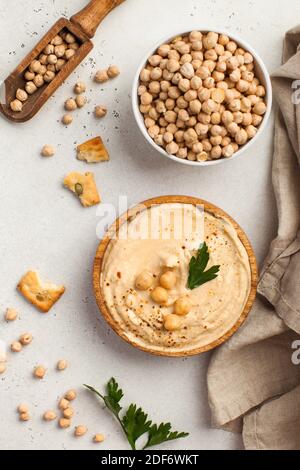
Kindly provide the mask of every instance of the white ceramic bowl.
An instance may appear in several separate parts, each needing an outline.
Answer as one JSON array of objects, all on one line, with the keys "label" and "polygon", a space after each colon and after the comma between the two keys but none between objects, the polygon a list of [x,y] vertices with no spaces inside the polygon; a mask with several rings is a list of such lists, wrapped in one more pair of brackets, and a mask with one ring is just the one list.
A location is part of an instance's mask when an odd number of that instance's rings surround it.
[{"label": "white ceramic bowl", "polygon": [[266,67],[257,52],[246,42],[237,36],[228,32],[210,29],[210,30],[199,28],[198,30],[204,33],[212,31],[229,36],[233,40],[242,48],[251,53],[254,57],[255,73],[257,77],[266,90],[266,98],[267,110],[264,116],[264,118],[254,138],[250,140],[235,153],[232,157],[204,162],[190,161],[186,159],[181,159],[173,155],[169,155],[163,148],[156,144],[152,138],[149,135],[145,126],[143,116],[139,109],[138,90],[140,73],[146,64],[149,57],[154,54],[154,53],[161,44],[168,43],[175,37],[181,35],[189,34],[191,31],[180,32],[162,40],[149,52],[146,55],[139,66],[134,79],[132,91],[132,103],[134,115],[140,130],[145,138],[150,144],[154,148],[161,154],[166,157],[179,163],[192,166],[205,167],[229,162],[241,156],[244,152],[250,148],[263,132],[266,126],[270,116],[272,105],[272,88],[269,74]]}]

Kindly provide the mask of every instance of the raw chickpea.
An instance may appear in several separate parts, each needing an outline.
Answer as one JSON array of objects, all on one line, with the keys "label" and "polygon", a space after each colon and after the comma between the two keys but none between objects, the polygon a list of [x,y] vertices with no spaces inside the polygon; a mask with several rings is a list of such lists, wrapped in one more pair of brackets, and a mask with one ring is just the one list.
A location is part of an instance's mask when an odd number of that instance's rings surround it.
[{"label": "raw chickpea", "polygon": [[[77,82],[74,86],[74,93],[79,95],[85,92],[86,90],[86,86],[84,82],[79,82],[81,81]],[[146,92],[146,89],[145,90]]]},{"label": "raw chickpea", "polygon": [[155,121],[153,119],[149,118],[145,118],[145,121],[144,122],[146,127],[149,128],[155,125]]},{"label": "raw chickpea", "polygon": [[163,70],[163,75],[162,75],[164,80],[171,81],[174,75],[174,73],[170,72],[166,69]]},{"label": "raw chickpea", "polygon": [[148,105],[152,103],[153,99],[152,95],[150,93],[146,92],[141,95],[141,103],[144,105]]},{"label": "raw chickpea", "polygon": [[218,57],[217,53],[215,49],[211,49],[206,51],[205,50],[204,56],[206,60],[210,60],[217,61]]},{"label": "raw chickpea", "polygon": [[252,114],[252,125],[254,125],[256,127],[260,125],[263,119],[262,116],[260,116],[256,114]]},{"label": "raw chickpea", "polygon": [[36,73],[40,73],[39,72],[41,65],[40,61],[36,60],[32,61],[29,67],[30,72]]},{"label": "raw chickpea", "polygon": [[79,425],[75,427],[74,435],[77,437],[80,437],[86,434],[87,430],[87,427],[82,425]]},{"label": "raw chickpea", "polygon": [[181,327],[181,321],[179,316],[172,314],[168,314],[164,319],[164,327],[167,331],[171,331],[170,332],[179,330]]},{"label": "raw chickpea", "polygon": [[243,113],[240,111],[238,111],[233,113],[234,121],[235,123],[240,124],[243,122]]},{"label": "raw chickpea", "polygon": [[63,411],[64,410],[68,408],[69,406],[69,400],[65,399],[66,398],[61,398],[58,404],[58,408]]},{"label": "raw chickpea", "polygon": [[32,81],[34,79],[35,75],[35,73],[28,70],[27,70],[24,75],[25,79],[28,81]]},{"label": "raw chickpea", "polygon": [[166,112],[164,118],[165,116],[166,121],[169,123],[175,123],[177,119],[177,114],[173,111],[170,110]]},{"label": "raw chickpea", "polygon": [[224,74],[227,68],[227,65],[225,61],[218,61],[218,63],[216,65],[216,70],[214,71],[221,73],[223,73]]},{"label": "raw chickpea", "polygon": [[202,107],[203,112],[204,112],[207,114],[211,114],[218,111],[218,106],[216,102],[211,99],[206,100],[208,101],[203,102]]},{"label": "raw chickpea", "polygon": [[203,150],[203,146],[201,142],[197,142],[192,145],[192,151],[196,154],[200,154]]},{"label": "raw chickpea", "polygon": [[203,150],[206,152],[210,152],[212,148],[212,144],[211,143],[208,139],[204,139],[203,141],[202,139]]},{"label": "raw chickpea", "polygon": [[167,109],[168,110],[172,110],[176,107],[175,106],[176,103],[174,99],[169,98],[165,101],[165,105]]},{"label": "raw chickpea", "polygon": [[166,146],[166,150],[168,154],[173,155],[177,153],[179,149],[178,143],[177,145],[174,141],[170,143]]},{"label": "raw chickpea", "polygon": [[222,149],[220,145],[216,146],[214,146],[211,151],[211,158],[213,159],[217,159],[221,158],[222,154]]},{"label": "raw chickpea", "polygon": [[250,86],[250,83],[247,81],[240,79],[242,80],[239,80],[236,86],[237,90],[241,92],[242,93],[243,93],[247,92]]},{"label": "raw chickpea", "polygon": [[6,321],[14,321],[16,320],[18,316],[18,312],[15,309],[11,308],[7,308],[7,309],[4,316]]},{"label": "raw chickpea", "polygon": [[211,94],[210,90],[207,89],[203,87],[198,90],[198,97],[201,103],[202,102],[206,101],[210,98]]},{"label": "raw chickpea", "polygon": [[41,74],[37,74],[34,79],[33,82],[37,88],[39,88],[43,86],[45,82],[44,83],[44,79],[42,75]]},{"label": "raw chickpea", "polygon": [[239,69],[238,68],[234,70],[230,73],[229,77],[232,82],[237,83],[240,81],[241,77],[241,73]]},{"label": "raw chickpea", "polygon": [[[194,76],[190,81],[190,87],[194,90],[199,90],[201,88],[202,84],[202,79],[198,76]],[[189,90],[181,90],[184,91],[184,92]]]},{"label": "raw chickpea", "polygon": [[61,36],[57,35],[51,40],[51,45],[52,45],[56,46],[59,45],[63,43],[63,40]]},{"label": "raw chickpea", "polygon": [[17,112],[21,112],[23,107],[23,105],[21,101],[17,99],[13,100],[10,104],[10,107],[12,111]]},{"label": "raw chickpea", "polygon": [[169,92],[168,91],[171,86],[170,82],[163,80],[160,83],[160,85],[161,91],[165,92]]},{"label": "raw chickpea", "polygon": [[249,112],[247,112],[243,114],[243,118],[242,122],[243,126],[247,127],[248,126],[252,124],[252,114]]},{"label": "raw chickpea", "polygon": [[[209,126],[211,123],[211,115],[207,114],[203,112],[200,112],[198,116],[197,116],[199,124],[200,123]],[[213,112],[212,114],[214,114]]]},{"label": "raw chickpea", "polygon": [[222,46],[226,46],[229,42],[230,41],[229,37],[223,34],[222,33],[219,37],[219,44],[224,45]]},{"label": "raw chickpea", "polygon": [[162,287],[156,287],[151,293],[151,297],[154,302],[160,304],[166,304],[168,301],[168,295],[167,290]]},{"label": "raw chickpea", "polygon": [[44,75],[46,73],[47,69],[48,68],[44,65],[41,65],[40,70],[39,68],[39,73],[40,75]]},{"label": "raw chickpea", "polygon": [[234,137],[240,129],[238,125],[234,122],[233,122],[228,125],[227,124],[227,129],[230,134]]},{"label": "raw chickpea", "polygon": [[210,74],[214,71],[216,66],[216,62],[215,62],[211,60],[206,60],[203,62],[203,66],[207,68],[210,72]]},{"label": "raw chickpea", "polygon": [[25,85],[25,89],[28,94],[31,95],[37,90],[37,88],[33,81],[28,81]]},{"label": "raw chickpea", "polygon": [[241,107],[241,101],[239,99],[235,99],[231,101],[228,106],[230,110],[231,111],[233,112],[240,111]]},{"label": "raw chickpea", "polygon": [[68,390],[64,396],[66,400],[72,401],[76,399],[77,395],[76,391],[73,389],[69,389],[71,390]]},{"label": "raw chickpea", "polygon": [[251,82],[249,88],[247,92],[247,95],[255,95],[257,98],[256,94],[257,90],[257,85],[253,82]]},{"label": "raw chickpea", "polygon": [[160,100],[162,101],[166,101],[166,100],[168,97],[168,93],[164,92],[160,92],[159,97]]},{"label": "raw chickpea", "polygon": [[54,53],[54,47],[56,47],[52,44],[48,44],[44,49],[44,51],[43,51],[45,55],[49,55]]},{"label": "raw chickpea", "polygon": [[232,142],[231,144],[234,150],[234,152],[237,152],[239,149],[239,147],[237,143],[236,142]]},{"label": "raw chickpea", "polygon": [[[194,59],[193,59],[191,63],[195,71],[195,73],[197,73],[197,71],[202,65],[202,61]],[[196,76],[198,75],[194,75]]]},{"label": "raw chickpea", "polygon": [[93,438],[93,442],[96,443],[100,443],[104,441],[105,439],[104,435],[102,434],[95,434]]},{"label": "raw chickpea", "polygon": [[217,103],[221,104],[222,103],[224,102],[225,98],[225,91],[221,88],[216,88],[212,90],[211,95],[211,99]]},{"label": "raw chickpea", "polygon": [[202,152],[196,155],[196,160],[200,162],[204,162],[208,160],[208,156],[207,152],[203,151]]},{"label": "raw chickpea", "polygon": [[44,77],[43,77],[45,82],[48,83],[52,81],[55,77],[55,73],[49,70],[45,73]]},{"label": "raw chickpea", "polygon": [[169,97],[176,100],[180,97],[181,94],[179,88],[176,86],[171,86],[168,91],[168,97]]},{"label": "raw chickpea", "polygon": [[209,129],[208,125],[203,124],[199,122],[196,126],[195,129],[198,136],[201,137],[206,136],[206,133],[207,135]]},{"label": "raw chickpea", "polygon": [[256,103],[254,107],[253,108],[253,112],[258,115],[261,116],[265,114],[267,109],[265,103],[261,101],[261,102]]},{"label": "raw chickpea", "polygon": [[18,341],[16,341],[11,344],[11,351],[14,352],[20,352],[22,349],[22,344]]},{"label": "raw chickpea", "polygon": [[180,130],[179,130],[177,131],[176,131],[174,135],[175,137],[176,142],[179,143],[184,142],[184,131]]},{"label": "raw chickpea", "polygon": [[63,410],[63,415],[64,417],[69,419],[73,417],[74,413],[74,412],[73,408],[69,407]]},{"label": "raw chickpea", "polygon": [[[140,80],[143,82],[150,82],[150,71],[146,69],[143,69],[140,74]],[[102,76],[103,72],[106,72],[105,74],[105,78],[107,75],[107,80],[103,80],[106,81],[108,80],[108,76],[107,73],[106,71],[102,71],[101,74]],[[95,78],[96,80],[96,75]],[[97,79],[96,81],[98,81]]]},{"label": "raw chickpea", "polygon": [[234,153],[234,147],[230,144],[228,145],[223,147],[222,152],[223,157],[228,158],[232,157],[232,156]]},{"label": "raw chickpea", "polygon": [[60,428],[65,429],[69,427],[70,427],[71,423],[71,420],[66,418],[60,418],[59,420],[59,424]]},{"label": "raw chickpea", "polygon": [[69,111],[73,111],[78,108],[77,107],[76,101],[72,98],[66,100],[64,106],[65,110]]},{"label": "raw chickpea", "polygon": [[24,346],[29,345],[32,341],[33,338],[31,334],[29,333],[25,333],[21,335],[19,339],[20,343]]},{"label": "raw chickpea", "polygon": [[192,304],[188,296],[183,296],[176,300],[175,304],[174,305],[174,312],[176,315],[183,316],[187,315],[191,310],[192,306]]},{"label": "raw chickpea", "polygon": [[237,44],[233,41],[229,41],[226,46],[226,50],[232,53],[234,53],[237,49]]},{"label": "raw chickpea", "polygon": [[16,93],[16,99],[17,99],[22,102],[26,101],[28,98],[28,94],[24,90],[19,88]]},{"label": "raw chickpea", "polygon": [[223,82],[224,78],[225,78],[225,74],[219,71],[215,71],[212,73],[212,77],[216,83]]},{"label": "raw chickpea", "polygon": [[198,95],[198,94],[196,90],[188,90],[184,95],[184,99],[188,102],[190,102],[197,99]]},{"label": "raw chickpea", "polygon": [[62,118],[62,123],[66,125],[70,125],[73,121],[73,119],[72,115],[68,114],[64,114]]},{"label": "raw chickpea", "polygon": [[257,86],[256,96],[257,95],[259,97],[265,97],[266,93],[266,92],[265,88],[261,85]]},{"label": "raw chickpea", "polygon": [[210,32],[205,36],[203,38],[203,47],[206,49],[211,49],[215,48],[216,45],[219,37],[217,33],[211,32]]},{"label": "raw chickpea", "polygon": [[168,144],[172,142],[174,138],[173,134],[169,132],[165,132],[165,134],[163,135],[164,143],[165,141],[167,145]]},{"label": "raw chickpea", "polygon": [[194,152],[190,151],[188,151],[187,158],[189,161],[196,161],[196,154]]},{"label": "raw chickpea", "polygon": [[197,123],[197,118],[195,116],[191,116],[187,122],[186,125],[189,127],[195,127]]},{"label": "raw chickpea", "polygon": [[184,63],[180,68],[180,72],[185,78],[190,79],[194,77],[195,73],[194,69],[191,63]]},{"label": "raw chickpea", "polygon": [[247,133],[244,129],[240,129],[236,134],[235,136],[235,140],[238,145],[243,145],[248,141],[248,137]]},{"label": "raw chickpea", "polygon": [[[156,111],[160,114],[162,114],[166,112],[166,108],[164,103],[162,101],[158,101],[156,104]],[[149,111],[151,107],[150,106],[149,104]]]},{"label": "raw chickpea", "polygon": [[209,77],[207,78],[203,81],[203,83],[204,87],[208,89],[211,89],[215,87],[215,81],[213,77]]},{"label": "raw chickpea", "polygon": [[43,379],[46,373],[46,370],[44,366],[40,365],[39,365],[35,367],[33,373],[34,377],[39,379]]},{"label": "raw chickpea", "polygon": [[202,106],[200,101],[196,99],[197,100],[192,100],[189,104],[189,109],[192,114],[199,114]]},{"label": "raw chickpea", "polygon": [[181,147],[183,148],[180,148],[176,154],[176,156],[182,159],[186,159],[187,158],[187,154],[188,152],[186,147]]},{"label": "raw chickpea", "polygon": [[70,44],[75,42],[76,40],[73,34],[69,33],[67,33],[64,38],[66,43]]},{"label": "raw chickpea", "polygon": [[249,64],[253,63],[254,60],[252,55],[249,53],[247,51],[244,55],[245,64]]},{"label": "raw chickpea", "polygon": [[51,65],[55,65],[56,64],[58,59],[56,55],[54,54],[49,54],[48,57],[47,63]]},{"label": "raw chickpea", "polygon": [[164,145],[164,141],[163,136],[164,135],[160,134],[154,138],[154,141],[157,145],[162,146]]},{"label": "raw chickpea", "polygon": [[173,49],[168,52],[168,59],[174,59],[178,61],[180,60],[180,54],[175,50]]},{"label": "raw chickpea", "polygon": [[150,77],[152,81],[156,81],[160,79],[161,78],[163,73],[161,69],[158,67],[153,68],[150,73]]},{"label": "raw chickpea", "polygon": [[29,408],[25,403],[24,405],[23,403],[19,405],[17,409],[18,413],[20,414],[25,413],[29,413]]},{"label": "raw chickpea", "polygon": [[224,147],[230,144],[231,142],[231,138],[227,136],[226,136],[222,138],[221,145],[222,146]]},{"label": "raw chickpea", "polygon": [[[57,58],[62,58],[64,56],[65,52],[66,49],[64,45],[62,44],[63,45],[59,45],[55,46],[54,50],[54,54],[55,54]],[[49,62],[49,59],[48,60],[48,61],[50,64],[51,62]]]},{"label": "raw chickpea", "polygon": [[233,71],[237,69],[238,69],[239,65],[239,61],[238,60],[236,57],[229,57],[227,60],[226,64],[228,69]]},{"label": "raw chickpea", "polygon": [[157,136],[158,134],[159,136],[160,131],[159,126],[155,125],[148,128],[148,133],[152,139],[153,138]]},{"label": "raw chickpea", "polygon": [[182,56],[180,60],[180,64],[183,65],[183,64],[188,62],[192,62],[193,58],[192,58],[191,54],[186,54],[182,55]]},{"label": "raw chickpea", "polygon": [[87,101],[86,96],[82,94],[83,95],[80,95],[76,96],[75,100],[78,108],[82,108],[84,105],[85,107],[85,105]]},{"label": "raw chickpea", "polygon": [[248,95],[247,97],[250,101],[251,102],[251,106],[253,106],[259,102],[260,102],[260,98],[258,96],[254,95]]},{"label": "raw chickpea", "polygon": [[175,286],[177,281],[177,277],[175,272],[173,271],[168,271],[161,275],[159,282],[161,286],[165,289],[168,290],[172,290]]},{"label": "raw chickpea", "polygon": [[211,114],[211,124],[215,125],[216,124],[220,124],[221,120],[221,114],[220,112],[216,112]]},{"label": "raw chickpea", "polygon": [[180,68],[180,63],[175,59],[169,59],[167,63],[166,67],[169,72],[177,72]]},{"label": "raw chickpea", "polygon": [[184,137],[185,141],[192,144],[196,142],[197,142],[198,138],[197,133],[194,129],[190,128],[184,133]]},{"label": "raw chickpea", "polygon": [[219,43],[217,45],[216,43],[215,50],[218,56],[222,56],[224,54],[225,50],[224,45],[223,45]]},{"label": "raw chickpea", "polygon": [[57,416],[55,412],[51,410],[47,410],[43,415],[44,422],[45,421],[51,421],[55,420]]},{"label": "raw chickpea", "polygon": [[58,64],[53,65],[49,64],[47,66],[47,71],[50,71],[55,73],[56,71],[56,65]]},{"label": "raw chickpea", "polygon": [[246,132],[248,137],[248,139],[250,139],[254,138],[257,132],[257,128],[256,127],[252,125],[248,125],[246,128]]},{"label": "raw chickpea", "polygon": [[[191,88],[191,84],[190,80],[186,79],[181,79],[178,84],[178,88],[183,92],[185,93]],[[194,78],[196,78],[195,76]]]},{"label": "raw chickpea", "polygon": [[65,370],[68,366],[68,362],[64,359],[62,359],[58,361],[56,366],[57,370],[61,371]]},{"label": "raw chickpea", "polygon": [[[107,72],[107,70],[101,70],[97,71],[94,77],[94,81],[98,83],[103,83],[108,81],[109,79]],[[142,81],[150,81],[150,71],[149,71],[145,69],[144,69],[141,73],[141,76],[140,76]],[[144,70],[148,77],[149,75],[149,80],[145,80],[141,77],[144,71]]]},{"label": "raw chickpea", "polygon": [[161,89],[160,83],[157,81],[154,81],[150,82],[149,86],[149,90],[151,94],[156,95],[160,93]]},{"label": "raw chickpea", "polygon": [[170,45],[168,44],[164,44],[160,46],[157,51],[160,56],[163,57],[167,57],[170,50]]},{"label": "raw chickpea", "polygon": [[20,421],[29,421],[30,419],[30,415],[27,413],[20,413],[19,417]]},{"label": "raw chickpea", "polygon": [[221,145],[222,141],[222,136],[220,135],[216,136],[214,136],[210,137],[210,141],[213,147],[215,147]]}]

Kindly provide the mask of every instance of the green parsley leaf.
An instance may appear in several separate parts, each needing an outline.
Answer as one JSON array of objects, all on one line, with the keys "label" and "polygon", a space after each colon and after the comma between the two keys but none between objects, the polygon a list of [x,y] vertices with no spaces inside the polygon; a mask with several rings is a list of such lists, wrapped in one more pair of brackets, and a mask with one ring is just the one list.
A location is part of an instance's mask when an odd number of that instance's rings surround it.
[{"label": "green parsley leaf", "polygon": [[148,440],[144,448],[145,449],[157,445],[161,444],[161,443],[177,439],[187,437],[190,433],[171,431],[171,423],[162,423],[158,426],[154,423],[150,428],[148,434]]},{"label": "green parsley leaf", "polygon": [[136,449],[136,443],[137,439],[147,432],[148,432],[151,426],[151,421],[147,421],[148,417],[146,413],[145,414],[141,408],[137,409],[137,405],[131,404],[128,409],[122,420],[123,425],[129,442],[132,448],[132,449]]},{"label": "green parsley leaf", "polygon": [[86,388],[103,400],[107,408],[113,413],[120,425],[132,449],[136,451],[136,443],[139,438],[145,434],[148,434],[148,439],[144,449],[168,441],[185,437],[189,435],[188,433],[182,432],[171,431],[171,423],[162,423],[159,425],[154,424],[148,419],[148,415],[140,408],[137,408],[136,404],[131,404],[123,416],[124,417],[120,417],[120,412],[122,408],[119,403],[123,396],[123,391],[119,388],[118,384],[114,378],[111,378],[106,387],[107,395],[103,395],[97,391],[94,387],[84,384]]},{"label": "green parsley leaf", "polygon": [[209,270],[205,271],[209,261],[209,256],[208,247],[205,242],[200,245],[198,250],[197,255],[191,258],[190,262],[189,267],[188,288],[192,290],[216,278],[219,272],[220,266],[212,266]]}]

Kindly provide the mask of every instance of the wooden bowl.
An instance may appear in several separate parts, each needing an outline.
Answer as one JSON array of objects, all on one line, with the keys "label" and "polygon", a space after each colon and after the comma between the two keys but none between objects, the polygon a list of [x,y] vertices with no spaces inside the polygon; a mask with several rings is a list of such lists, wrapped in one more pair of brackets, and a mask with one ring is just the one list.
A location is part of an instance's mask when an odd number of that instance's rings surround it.
[{"label": "wooden bowl", "polygon": [[[93,286],[97,304],[102,315],[115,332],[122,338],[133,346],[146,352],[157,356],[182,357],[197,355],[213,349],[219,346],[226,341],[239,329],[246,319],[253,305],[256,296],[258,277],[257,265],[255,256],[251,245],[246,235],[239,225],[226,213],[216,206],[206,201],[194,197],[182,196],[161,196],[146,201],[134,207],[118,218],[115,222],[108,230],[98,247],[94,261],[93,274]],[[128,220],[132,219],[142,211],[154,205],[165,203],[177,203],[197,205],[203,205],[204,209],[217,216],[221,216],[232,224],[236,231],[240,240],[244,246],[248,255],[251,274],[251,283],[250,292],[245,306],[239,318],[232,328],[221,337],[215,341],[205,346],[186,351],[175,352],[161,351],[154,350],[149,347],[144,347],[127,337],[126,333],[114,319],[111,315],[107,307],[100,284],[100,279],[105,252],[112,238],[117,232],[122,224]]]}]

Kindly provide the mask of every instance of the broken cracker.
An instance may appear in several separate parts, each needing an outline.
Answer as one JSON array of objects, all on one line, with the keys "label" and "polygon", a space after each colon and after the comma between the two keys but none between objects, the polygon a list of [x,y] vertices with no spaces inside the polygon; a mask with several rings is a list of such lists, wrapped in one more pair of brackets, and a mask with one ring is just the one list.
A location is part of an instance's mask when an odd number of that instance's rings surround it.
[{"label": "broken cracker", "polygon": [[77,159],[84,161],[88,163],[96,163],[106,161],[110,159],[108,152],[100,136],[98,136],[77,146]]},{"label": "broken cracker", "polygon": [[22,278],[19,283],[17,287],[24,297],[36,307],[41,311],[45,313],[49,311],[65,291],[65,286],[59,286],[49,282],[44,282],[40,280],[39,274],[35,271],[28,271]]},{"label": "broken cracker", "polygon": [[64,177],[64,185],[79,197],[81,204],[85,207],[89,207],[97,204],[101,202],[100,198],[94,178],[94,174],[89,172],[82,174],[76,172],[72,172]]}]

